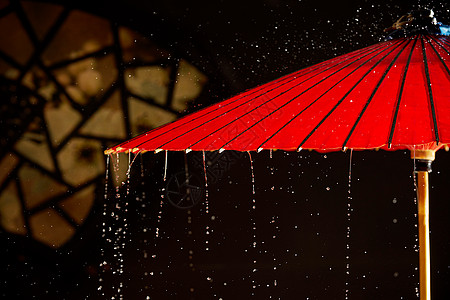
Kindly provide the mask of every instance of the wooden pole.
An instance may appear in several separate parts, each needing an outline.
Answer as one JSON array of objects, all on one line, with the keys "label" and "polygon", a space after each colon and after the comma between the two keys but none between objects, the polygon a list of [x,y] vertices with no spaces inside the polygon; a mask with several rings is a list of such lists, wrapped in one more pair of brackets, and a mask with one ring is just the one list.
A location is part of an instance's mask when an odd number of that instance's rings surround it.
[{"label": "wooden pole", "polygon": [[419,249],[419,254],[420,300],[431,300],[431,284],[430,261],[429,221],[429,172],[431,172],[431,162],[434,161],[435,155],[435,151],[429,150],[417,150],[411,153],[411,157],[418,161],[416,162],[417,186],[418,212]]},{"label": "wooden pole", "polygon": [[418,220],[419,242],[419,256],[420,294],[420,300],[431,300],[430,270],[430,254],[429,231],[429,202],[428,179],[428,171],[417,171],[417,187],[418,209]]}]

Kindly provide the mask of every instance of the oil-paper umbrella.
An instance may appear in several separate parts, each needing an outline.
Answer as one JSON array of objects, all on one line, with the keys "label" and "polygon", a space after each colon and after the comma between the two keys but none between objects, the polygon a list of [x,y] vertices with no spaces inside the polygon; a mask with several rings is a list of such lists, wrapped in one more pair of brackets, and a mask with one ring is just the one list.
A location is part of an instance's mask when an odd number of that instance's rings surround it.
[{"label": "oil-paper umbrella", "polygon": [[310,149],[325,151],[376,149],[393,150],[408,149],[417,161],[419,226],[420,292],[421,299],[430,299],[429,231],[428,226],[428,175],[437,150],[450,143],[450,39],[435,32],[436,26],[423,27],[419,21],[416,27],[408,23],[411,35],[391,39],[312,66],[249,90],[227,100],[208,107],[139,136],[105,151],[106,154],[123,152],[168,151],[222,151],[226,150],[253,151],[276,149],[291,151]]}]

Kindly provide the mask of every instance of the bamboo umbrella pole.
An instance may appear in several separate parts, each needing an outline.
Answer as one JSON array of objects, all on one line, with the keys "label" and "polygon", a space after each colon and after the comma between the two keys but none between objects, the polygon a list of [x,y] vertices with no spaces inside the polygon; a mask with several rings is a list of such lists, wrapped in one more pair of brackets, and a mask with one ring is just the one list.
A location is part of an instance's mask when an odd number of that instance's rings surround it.
[{"label": "bamboo umbrella pole", "polygon": [[429,221],[429,185],[428,181],[429,177],[427,173],[431,172],[431,162],[434,160],[435,152],[430,150],[424,150],[420,151],[416,150],[415,153],[411,153],[411,156],[418,160],[416,164],[417,182],[418,214],[419,247],[419,268],[420,300],[431,300],[431,284],[430,261]]}]

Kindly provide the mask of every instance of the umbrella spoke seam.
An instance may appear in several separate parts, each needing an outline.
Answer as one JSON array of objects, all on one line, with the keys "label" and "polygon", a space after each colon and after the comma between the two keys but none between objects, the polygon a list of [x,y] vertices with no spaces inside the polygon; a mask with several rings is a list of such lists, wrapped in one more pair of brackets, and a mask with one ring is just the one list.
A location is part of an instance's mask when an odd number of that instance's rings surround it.
[{"label": "umbrella spoke seam", "polygon": [[406,63],[405,68],[402,75],[402,79],[397,100],[396,107],[393,118],[392,122],[389,136],[388,141],[388,148],[391,148],[392,141],[398,116],[398,114],[400,107],[401,99],[402,97],[407,74],[408,68],[410,64],[413,52],[417,42],[417,37],[416,37],[413,44]]},{"label": "umbrella spoke seam", "polygon": [[342,149],[344,150],[346,147],[346,145],[351,137],[363,116],[378,90],[387,75],[397,60],[398,58],[403,52],[412,40],[408,40],[407,42],[400,51],[396,55],[385,71],[380,79],[377,84],[362,110],[358,116],[358,117],[350,131],[343,144]]}]

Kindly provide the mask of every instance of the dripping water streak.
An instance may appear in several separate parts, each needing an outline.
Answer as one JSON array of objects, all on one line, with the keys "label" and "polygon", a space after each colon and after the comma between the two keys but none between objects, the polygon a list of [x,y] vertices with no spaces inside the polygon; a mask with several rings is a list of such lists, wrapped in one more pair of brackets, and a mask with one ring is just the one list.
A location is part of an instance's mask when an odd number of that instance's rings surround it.
[{"label": "dripping water streak", "polygon": [[[208,217],[209,214],[209,207],[208,188],[208,182],[207,177],[206,162],[205,151],[202,151],[203,167],[204,171],[205,183],[205,212]],[[205,250],[208,251],[209,251],[209,239],[208,237],[210,233],[210,229],[208,225],[206,227],[206,234],[205,245],[206,243]]]},{"label": "dripping water streak", "polygon": [[[194,274],[196,267],[195,269],[194,260],[194,254],[193,247],[195,243],[195,239],[193,237],[192,216],[192,212],[189,208],[187,211],[187,220],[188,226],[187,224],[188,242],[187,241],[188,249],[188,259],[190,271],[193,272],[190,274]],[[191,294],[192,296],[195,290],[196,289],[191,288],[190,290]]]},{"label": "dripping water streak", "polygon": [[[128,198],[130,187],[130,174],[131,173],[127,172],[126,177],[127,177],[126,181],[126,185],[125,189],[126,193],[122,200],[122,204],[121,211],[117,213],[121,216],[120,220],[120,224],[117,233],[117,238],[119,239],[118,250],[118,263],[119,267],[118,272],[120,275],[120,279],[119,286],[117,290],[118,295],[120,300],[124,300],[123,289],[124,285],[123,284],[124,260],[124,256],[126,241],[127,227]],[[131,167],[131,152],[128,153],[128,169],[132,168]]]},{"label": "dripping water streak", "polygon": [[[157,224],[155,230],[155,238],[159,238],[160,234],[160,227],[162,216],[162,211],[164,203],[166,188],[166,186],[164,185],[163,186],[161,189],[161,193],[160,197],[161,197],[160,201],[158,214],[157,217]],[[163,181],[163,185],[166,181],[167,159],[167,152],[166,150],[165,165]],[[156,248],[156,243],[155,246]]]},{"label": "dripping water streak", "polygon": [[[416,171],[416,150],[414,145],[413,150],[413,168],[414,166],[413,172],[414,188],[414,192],[417,192],[417,185],[415,173]],[[417,200],[418,199],[414,198],[415,200],[415,204],[417,204]]]},{"label": "dripping water streak", "polygon": [[[204,203],[205,207],[205,211],[207,219],[207,222],[209,222],[209,205],[208,188],[207,169],[206,164],[207,166],[206,160],[206,156],[205,151],[202,151],[202,157],[204,174],[205,184],[205,201]],[[206,234],[205,241],[205,251],[209,251],[210,250],[209,245],[209,238],[210,230],[209,223],[206,224],[205,233]],[[212,280],[210,276],[207,276],[207,280],[210,285],[211,290],[212,288]]]},{"label": "dripping water streak", "polygon": [[[116,160],[114,164],[113,163],[115,176],[116,184],[116,196],[118,196],[119,188],[119,157],[119,153],[116,153]],[[120,199],[120,196],[119,197]]]},{"label": "dripping water streak", "polygon": [[[254,178],[254,174],[253,161],[251,155],[252,154],[248,151],[250,162],[251,171],[252,179],[252,194],[255,195],[255,191]],[[255,201],[253,200],[253,205],[255,205]],[[254,206],[253,209],[255,208]],[[253,198],[254,199],[254,195]]]},{"label": "dripping water streak", "polygon": [[[146,208],[147,204],[145,200],[146,200],[145,185],[145,172],[144,165],[143,154],[144,153],[140,152],[136,156],[140,155],[140,170],[141,188],[141,192],[140,197],[136,195],[136,200],[139,204],[138,207],[142,208],[141,212],[145,212],[141,214],[142,218],[146,218],[147,210]],[[148,254],[147,249],[143,249],[143,255],[144,259],[148,259]],[[142,229],[142,232],[146,233],[149,229],[146,222]],[[144,275],[153,274],[153,272],[145,272]],[[145,244],[148,240],[144,240]]]},{"label": "dripping water streak", "polygon": [[[255,178],[254,173],[253,160],[250,152],[248,150],[247,152],[249,156],[251,173],[252,181],[251,179],[252,185],[252,218],[251,216],[252,222],[252,244],[251,246],[256,250],[257,245],[256,236],[256,215],[255,211],[256,209],[255,188]],[[257,253],[258,252],[254,251],[255,258],[253,260],[253,267],[252,274],[253,274],[257,271],[257,267],[256,266],[257,262],[256,257]],[[256,290],[257,284],[254,278],[252,280],[252,288]],[[252,296],[255,296],[254,292],[252,292]]]},{"label": "dripping water streak", "polygon": [[205,151],[202,151],[203,157],[203,165],[205,181],[205,196],[207,202],[208,200],[208,184],[207,175],[206,166]]},{"label": "dripping water streak", "polygon": [[167,169],[168,152],[166,149],[165,151],[165,157],[164,172],[164,176],[163,180],[164,182],[166,181]]},{"label": "dripping water streak", "polygon": [[145,203],[145,201],[144,201],[146,197],[144,186],[145,185],[144,170],[145,172],[144,168],[143,153],[139,152],[140,154],[140,158],[141,166],[140,164],[141,170],[141,186],[142,190],[141,195],[141,201],[144,202],[143,206]]},{"label": "dripping water streak", "polygon": [[115,289],[115,295],[110,299],[123,299],[123,257],[122,244],[124,243],[123,238],[123,229],[121,225],[124,218],[123,219],[122,213],[120,187],[123,183],[119,183],[119,173],[120,159],[119,153],[116,153],[116,161],[113,165],[115,174],[116,174],[115,179],[115,199],[116,201],[115,206],[112,210],[111,216],[113,219],[113,223],[115,227],[113,239],[113,256],[115,259],[112,270],[112,274],[118,278],[118,286],[111,285],[114,291]]},{"label": "dripping water streak", "polygon": [[[187,155],[186,151],[182,153],[184,154],[184,160],[185,178],[186,186],[189,186],[190,184],[190,180],[188,164]],[[187,193],[188,198],[192,200],[191,191],[188,187],[186,190],[186,195]]]},{"label": "dripping water streak", "polygon": [[[161,222],[162,216],[162,211],[164,203],[165,194],[166,190],[166,186],[163,186],[161,190],[161,195],[160,206],[157,218],[157,226],[155,230],[155,236],[157,239],[160,235],[160,229],[159,227]],[[164,171],[163,181],[165,184],[167,177],[167,172],[168,154],[168,150],[165,150],[165,154]]]},{"label": "dripping water streak", "polygon": [[122,200],[126,202],[122,205],[124,206],[122,210],[122,219],[123,225],[121,233],[122,233],[121,237],[122,241],[120,245],[122,250],[122,251],[120,259],[120,272],[123,273],[124,265],[124,258],[123,254],[125,251],[126,242],[128,230],[128,223],[127,223],[129,199],[130,187],[130,177],[131,179],[130,171],[132,163],[131,160],[131,152],[129,152],[128,159],[128,168],[126,176],[127,176],[126,187],[126,197]]},{"label": "dripping water streak", "polygon": [[[108,190],[109,173],[110,159],[110,155],[107,155],[106,160],[105,180],[104,199],[102,217],[102,233],[101,237],[105,240],[106,234],[106,224],[107,208]],[[101,291],[101,295],[103,296],[105,295],[103,289],[103,280],[104,268],[107,264],[104,258],[105,256],[105,248],[102,242],[101,250],[101,254],[102,262],[100,263],[99,282],[98,291]]]},{"label": "dripping water streak", "polygon": [[271,148],[269,151],[270,158],[274,157],[272,155],[273,151]]},{"label": "dripping water streak", "polygon": [[[136,153],[132,161],[131,162],[130,164],[130,156],[129,159],[129,166],[127,171],[127,175],[130,174],[132,165],[133,165],[136,159],[139,155],[142,152],[138,152],[137,155]],[[129,156],[131,153],[132,152],[129,152]]]},{"label": "dripping water streak", "polygon": [[[131,150],[128,154],[128,167],[126,175],[127,179],[126,185],[127,184],[126,190],[126,194],[128,197],[130,190],[130,180],[131,164],[132,166],[131,159]],[[134,160],[133,161],[134,163]]]},{"label": "dripping water streak", "polygon": [[352,200],[351,189],[352,167],[352,159],[353,149],[350,149],[350,156],[348,182],[348,186],[347,209],[347,217],[346,240],[346,271],[345,294],[345,299],[349,299],[349,291],[350,269],[350,228],[352,208],[351,205]]},{"label": "dripping water streak", "polygon": [[108,187],[109,173],[110,157],[110,155],[108,155],[106,159],[106,164],[105,181],[105,190],[104,199],[107,200],[108,196]]}]

